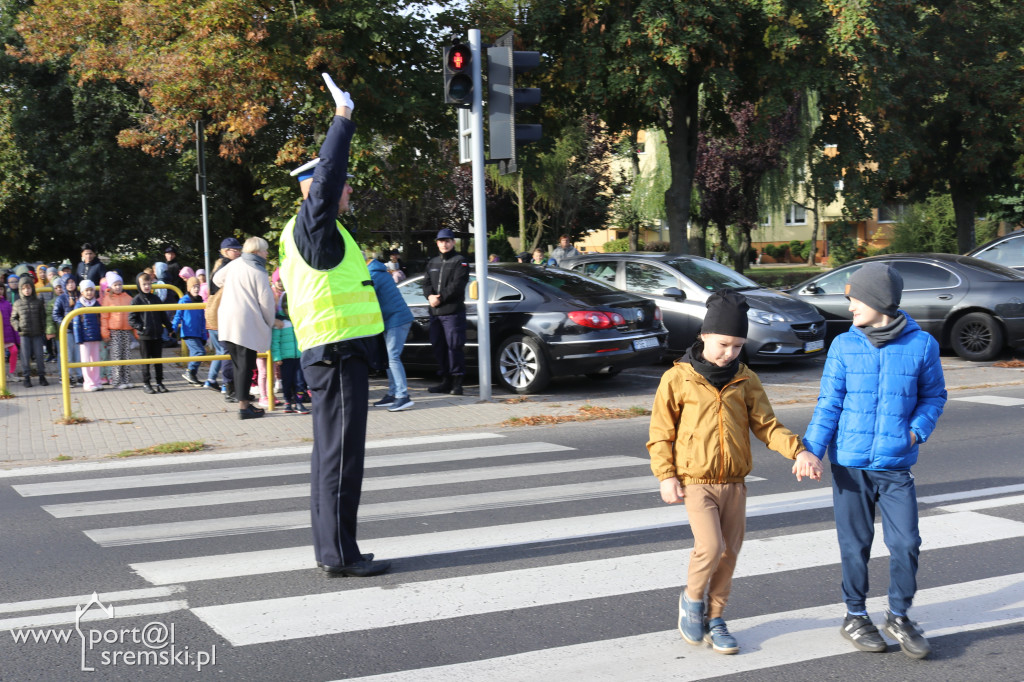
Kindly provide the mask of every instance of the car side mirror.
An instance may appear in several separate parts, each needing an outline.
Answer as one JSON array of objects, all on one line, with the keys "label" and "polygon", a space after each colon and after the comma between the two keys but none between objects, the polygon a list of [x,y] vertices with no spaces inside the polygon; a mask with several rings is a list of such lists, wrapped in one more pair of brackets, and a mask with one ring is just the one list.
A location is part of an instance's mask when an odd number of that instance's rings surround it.
[{"label": "car side mirror", "polygon": [[479,290],[478,281],[474,280],[474,281],[470,283],[469,290],[469,298],[473,300],[479,300]]},{"label": "car side mirror", "polygon": [[817,295],[822,293],[822,289],[814,284],[811,284],[804,288],[803,293],[805,293],[813,295]]},{"label": "car side mirror", "polygon": [[676,287],[667,287],[662,291],[662,295],[666,297],[675,298],[682,300],[686,300],[686,296],[683,291]]}]

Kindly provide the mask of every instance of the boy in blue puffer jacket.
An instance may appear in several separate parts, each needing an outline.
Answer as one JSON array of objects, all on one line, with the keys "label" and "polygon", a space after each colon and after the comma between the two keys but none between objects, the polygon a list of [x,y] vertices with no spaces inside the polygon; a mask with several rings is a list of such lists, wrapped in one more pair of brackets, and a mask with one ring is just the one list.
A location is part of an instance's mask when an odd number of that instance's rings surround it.
[{"label": "boy in blue puffer jacket", "polygon": [[881,510],[885,542],[890,554],[889,606],[883,631],[898,642],[906,655],[919,659],[930,654],[930,646],[917,625],[906,616],[917,588],[916,577],[920,545],[916,491],[911,468],[917,461],[919,446],[932,434],[947,398],[937,341],[898,307],[904,284],[899,272],[883,263],[872,262],[860,267],[845,286],[854,327],[834,340],[825,363],[817,405],[804,439],[805,448],[821,459],[828,450],[831,462],[835,519],[842,560],[842,590],[848,613],[839,632],[861,651],[882,652],[887,646],[867,614],[865,601],[868,588],[868,560],[874,533],[875,505]]},{"label": "boy in blue puffer jacket", "polygon": [[[179,335],[184,341],[188,349],[190,356],[205,356],[205,346],[208,336],[204,309],[182,309],[176,311],[171,323],[172,331],[180,330]],[[203,303],[200,293],[200,283],[197,277],[191,277],[186,281],[187,294],[180,299],[178,303]],[[188,362],[187,370],[182,376],[190,384],[194,386],[202,386],[203,382],[197,377],[197,372],[200,366],[200,361]]]}]

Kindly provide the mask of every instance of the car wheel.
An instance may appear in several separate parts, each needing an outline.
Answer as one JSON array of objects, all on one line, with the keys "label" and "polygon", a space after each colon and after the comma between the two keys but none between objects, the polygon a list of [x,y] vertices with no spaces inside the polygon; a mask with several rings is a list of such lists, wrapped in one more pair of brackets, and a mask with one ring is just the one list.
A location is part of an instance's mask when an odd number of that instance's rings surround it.
[{"label": "car wheel", "polygon": [[496,373],[499,383],[508,391],[522,394],[541,392],[550,381],[549,363],[539,343],[531,337],[516,334],[506,339],[499,345],[496,358]]},{"label": "car wheel", "polygon": [[606,381],[615,377],[623,370],[620,369],[613,369],[607,372],[595,372],[587,373],[585,376],[592,380],[601,381]]},{"label": "car wheel", "polygon": [[958,319],[954,324],[951,331],[951,344],[957,355],[964,359],[972,361],[988,361],[996,357],[1002,350],[1004,343],[1004,335],[1001,325],[990,315],[983,313],[970,313]]}]

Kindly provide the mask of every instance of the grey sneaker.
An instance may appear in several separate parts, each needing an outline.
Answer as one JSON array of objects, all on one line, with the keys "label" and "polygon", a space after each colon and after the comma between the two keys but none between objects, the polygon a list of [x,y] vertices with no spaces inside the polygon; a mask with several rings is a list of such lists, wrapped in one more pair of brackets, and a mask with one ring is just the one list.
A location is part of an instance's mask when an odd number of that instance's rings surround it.
[{"label": "grey sneaker", "polygon": [[704,641],[711,644],[713,650],[719,653],[726,654],[736,654],[739,650],[737,640],[730,634],[724,621],[721,617],[717,617],[708,621],[707,626],[707,630],[704,635]]},{"label": "grey sneaker", "polygon": [[402,411],[413,407],[415,403],[407,395],[396,399],[388,408],[388,412],[393,412]]},{"label": "grey sneaker", "polygon": [[704,632],[704,625],[705,605],[703,601],[695,602],[690,601],[686,596],[685,589],[680,593],[679,604],[679,611],[678,628],[684,640],[690,644],[697,645],[702,644]]},{"label": "grey sneaker", "polygon": [[395,401],[395,397],[389,394],[387,394],[382,398],[374,403],[373,404],[374,407],[387,407],[393,405]]},{"label": "grey sneaker", "polygon": [[885,623],[882,628],[884,632],[898,642],[903,652],[908,656],[915,659],[922,659],[928,656],[931,651],[930,645],[918,625],[905,616],[895,616],[887,610]]}]

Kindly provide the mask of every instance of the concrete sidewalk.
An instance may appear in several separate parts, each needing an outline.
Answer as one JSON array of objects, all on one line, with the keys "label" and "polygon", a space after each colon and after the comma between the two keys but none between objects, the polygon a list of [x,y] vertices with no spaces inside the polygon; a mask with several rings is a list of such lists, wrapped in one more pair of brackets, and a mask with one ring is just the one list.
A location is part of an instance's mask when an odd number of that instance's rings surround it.
[{"label": "concrete sidewalk", "polygon": [[[62,456],[77,460],[104,457],[124,451],[177,441],[201,441],[210,453],[298,446],[312,442],[311,416],[272,412],[262,419],[239,421],[237,405],[226,403],[220,393],[191,386],[181,378],[184,366],[165,364],[168,394],[146,395],[138,388],[84,393],[80,387],[72,390],[72,411],[90,422],[67,426],[56,423],[63,416],[60,387],[54,376],[49,387],[24,388],[19,382],[8,383],[14,398],[0,401],[0,469],[47,462]],[[416,404],[409,410],[392,414],[383,408],[369,408],[368,438],[375,439],[433,434],[472,429],[501,429],[504,421],[516,417],[576,414],[583,405],[613,408],[649,407],[666,364],[637,368],[603,381],[574,377],[553,381],[545,394],[515,397],[496,388],[491,402],[479,403],[476,384],[468,385],[466,396],[433,395],[425,390],[434,381],[410,377],[410,394]],[[774,405],[811,404],[816,401],[823,357],[807,364],[755,367]],[[952,356],[942,358],[950,397],[961,391],[1024,385],[1024,370],[969,363]],[[386,379],[371,379],[370,398],[374,402],[386,392]]]}]

